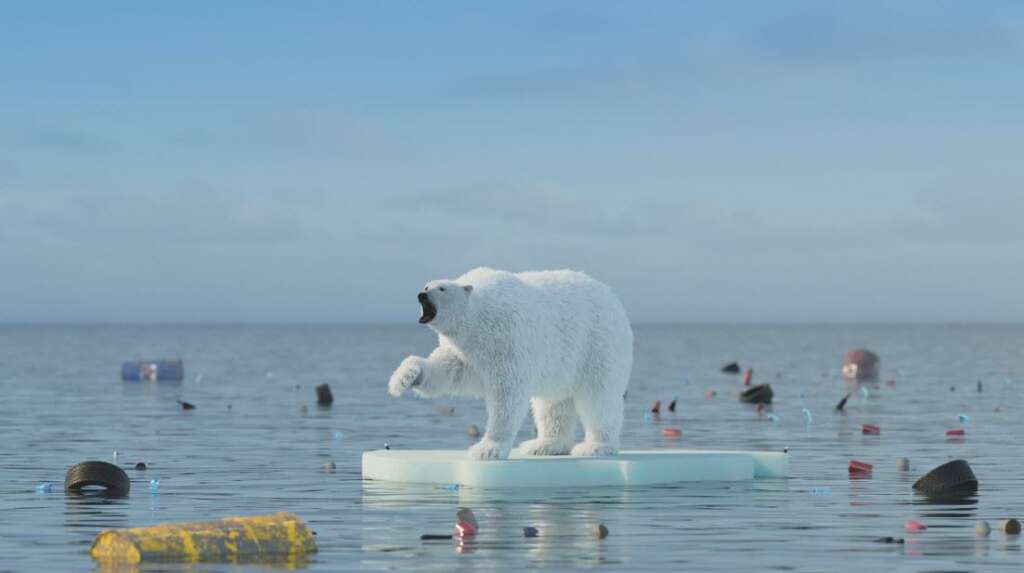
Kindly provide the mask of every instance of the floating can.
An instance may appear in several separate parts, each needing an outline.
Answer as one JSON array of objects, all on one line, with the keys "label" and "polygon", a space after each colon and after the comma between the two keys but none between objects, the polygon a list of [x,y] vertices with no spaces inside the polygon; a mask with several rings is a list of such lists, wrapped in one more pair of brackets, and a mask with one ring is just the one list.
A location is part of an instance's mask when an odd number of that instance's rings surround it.
[{"label": "floating can", "polygon": [[667,427],[662,430],[663,437],[672,438],[677,438],[681,437],[682,433],[680,429],[675,427]]},{"label": "floating can", "polygon": [[850,474],[868,474],[872,472],[873,466],[870,464],[856,460],[851,460],[849,463],[848,470]]},{"label": "floating can", "polygon": [[455,527],[455,534],[459,537],[470,537],[475,536],[477,532],[477,528],[471,524],[467,522],[458,522]]},{"label": "floating can", "polygon": [[653,404],[650,411],[656,414],[660,412],[661,404],[660,400],[656,400]]},{"label": "floating can", "polygon": [[102,531],[98,534],[90,550],[90,554],[96,561],[117,563],[162,562],[203,562],[272,561],[276,562],[296,560],[317,551],[315,538],[303,520],[293,513],[283,512],[261,516],[231,517],[209,522],[166,524],[149,527]]},{"label": "floating can", "polygon": [[951,437],[964,437],[965,433],[964,429],[960,428],[952,429],[946,431],[946,436]]},{"label": "floating can", "polygon": [[906,530],[912,532],[919,532],[927,530],[927,526],[926,525],[915,520],[911,519],[906,522],[905,527]]},{"label": "floating can", "polygon": [[870,424],[864,424],[862,427],[862,434],[867,435],[880,435],[880,428],[878,425]]}]

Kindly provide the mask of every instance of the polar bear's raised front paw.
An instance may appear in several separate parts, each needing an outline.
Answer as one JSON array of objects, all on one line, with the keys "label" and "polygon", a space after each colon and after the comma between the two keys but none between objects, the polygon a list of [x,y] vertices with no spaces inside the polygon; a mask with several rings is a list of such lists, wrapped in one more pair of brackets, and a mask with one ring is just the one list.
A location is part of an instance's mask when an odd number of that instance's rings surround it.
[{"label": "polar bear's raised front paw", "polygon": [[479,460],[495,460],[508,458],[510,448],[488,438],[485,438],[469,448],[469,458]]},{"label": "polar bear's raised front paw", "polygon": [[591,457],[610,456],[614,455],[618,452],[618,448],[606,443],[584,441],[573,447],[571,451],[571,456],[586,457]]},{"label": "polar bear's raised front paw", "polygon": [[568,441],[543,438],[537,438],[520,443],[518,448],[519,452],[524,455],[544,456],[547,455],[564,455],[569,453],[572,447],[572,443]]},{"label": "polar bear's raised front paw", "polygon": [[410,388],[418,384],[421,379],[423,372],[421,364],[421,358],[414,356],[408,356],[400,365],[391,376],[388,386],[389,393],[393,396],[397,397]]}]

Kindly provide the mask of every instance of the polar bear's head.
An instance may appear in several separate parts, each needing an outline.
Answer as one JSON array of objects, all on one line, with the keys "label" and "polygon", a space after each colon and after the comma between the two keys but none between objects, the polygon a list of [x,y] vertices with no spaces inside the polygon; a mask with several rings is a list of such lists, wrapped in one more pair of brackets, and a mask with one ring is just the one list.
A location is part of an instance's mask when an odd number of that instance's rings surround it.
[{"label": "polar bear's head", "polygon": [[420,324],[426,324],[438,332],[447,333],[453,330],[466,316],[473,287],[450,280],[430,281],[417,295],[422,308],[422,313],[419,320]]}]

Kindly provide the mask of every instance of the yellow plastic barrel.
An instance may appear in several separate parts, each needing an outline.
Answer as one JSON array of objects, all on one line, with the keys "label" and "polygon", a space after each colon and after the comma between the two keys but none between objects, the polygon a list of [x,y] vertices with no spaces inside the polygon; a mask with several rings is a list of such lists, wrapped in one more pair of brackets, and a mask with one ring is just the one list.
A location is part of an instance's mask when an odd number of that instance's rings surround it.
[{"label": "yellow plastic barrel", "polygon": [[96,561],[108,563],[170,562],[293,562],[317,551],[315,537],[303,520],[293,513],[282,512],[268,515],[232,517],[206,522],[164,524],[148,527],[104,531],[98,534],[89,552]]}]

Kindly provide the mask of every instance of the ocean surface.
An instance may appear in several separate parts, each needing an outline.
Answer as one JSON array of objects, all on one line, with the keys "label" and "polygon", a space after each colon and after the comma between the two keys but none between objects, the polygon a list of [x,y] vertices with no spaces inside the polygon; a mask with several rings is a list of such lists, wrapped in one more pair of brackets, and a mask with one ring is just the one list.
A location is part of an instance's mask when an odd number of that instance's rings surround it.
[{"label": "ocean surface", "polygon": [[[388,376],[406,354],[428,354],[435,340],[423,326],[0,326],[0,571],[95,571],[88,549],[100,530],[282,511],[299,513],[317,533],[319,552],[297,568],[313,571],[412,569],[425,571],[601,568],[610,570],[791,571],[1020,571],[1024,561],[1021,538],[994,530],[988,538],[975,537],[975,521],[1024,516],[1024,326],[962,325],[753,326],[733,325],[636,326],[636,354],[622,442],[625,448],[735,448],[791,451],[791,479],[646,487],[488,492],[362,482],[360,453],[389,443],[392,448],[468,448],[467,426],[485,424],[482,402],[467,400],[392,399],[386,392]],[[120,499],[64,495],[62,484],[67,467],[88,459],[116,461],[133,479],[130,496]],[[968,460],[981,483],[977,495],[954,503],[934,504],[912,492],[911,484],[931,468],[956,457]],[[122,360],[182,357],[187,374],[184,383],[127,383],[119,380]],[[863,345],[882,357],[882,378],[877,387],[853,388],[838,377],[844,352]],[[718,372],[730,360],[754,369],[754,383],[771,383],[776,397],[772,409],[760,412],[737,401],[742,377]],[[420,542],[422,533],[450,533],[458,506],[472,506],[483,528],[472,543]],[[273,571],[274,566],[156,565],[130,571]],[[852,458],[875,464],[869,479],[851,479],[846,468]],[[330,409],[316,407],[314,386],[329,382],[336,400]],[[654,399],[667,403],[678,395],[678,411],[644,419]],[[683,429],[679,440],[664,439],[659,430],[668,424]],[[907,533],[903,525],[911,518],[927,524],[927,532]],[[596,523],[606,523],[611,535],[599,541],[589,531]],[[842,414],[832,408],[850,389],[854,391]],[[861,434],[865,422],[881,426],[879,437]],[[896,458],[909,457],[912,471],[897,472]],[[538,527],[539,538],[523,538],[523,526]],[[947,439],[945,431],[963,427],[963,439]],[[902,545],[877,542],[885,535],[906,539]],[[521,439],[533,436],[530,419],[524,422]],[[196,404],[194,410],[182,411],[178,399]],[[138,460],[150,465],[146,472],[131,469]],[[45,481],[54,484],[51,492],[37,491]]]}]

